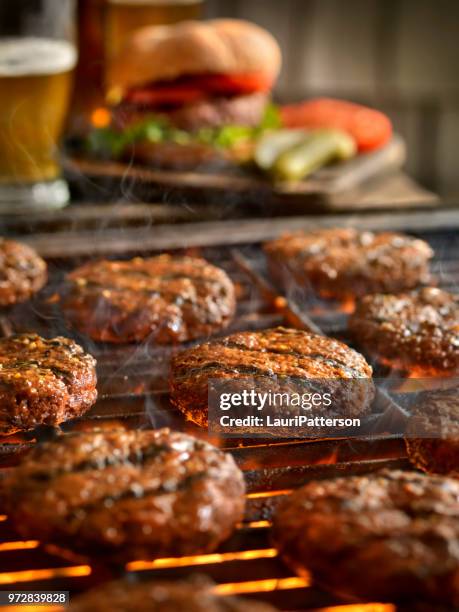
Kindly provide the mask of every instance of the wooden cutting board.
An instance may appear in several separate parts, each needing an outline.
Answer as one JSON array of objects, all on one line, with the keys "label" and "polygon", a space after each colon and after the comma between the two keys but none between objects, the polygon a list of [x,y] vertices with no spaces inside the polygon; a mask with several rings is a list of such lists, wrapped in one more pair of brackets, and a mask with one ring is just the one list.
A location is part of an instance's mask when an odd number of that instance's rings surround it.
[{"label": "wooden cutting board", "polygon": [[[68,160],[66,164],[67,175],[72,183],[78,185],[82,175],[108,191],[116,189],[145,201],[156,201],[166,193],[168,202],[185,197],[192,201],[217,201],[221,196],[231,197],[235,205],[268,204],[281,207],[285,214],[291,206],[296,212],[307,211],[316,206],[332,210],[387,207],[392,203],[398,206],[431,205],[437,201],[434,195],[418,187],[415,183],[402,180],[399,172],[406,159],[406,148],[402,138],[396,134],[387,146],[373,153],[362,154],[351,160],[323,168],[304,181],[273,184],[266,177],[244,168],[218,168],[199,171],[180,171],[157,169],[122,162],[100,161],[79,158]],[[394,172],[398,176],[397,183],[392,183],[389,190],[384,189],[391,174],[393,180]]]}]

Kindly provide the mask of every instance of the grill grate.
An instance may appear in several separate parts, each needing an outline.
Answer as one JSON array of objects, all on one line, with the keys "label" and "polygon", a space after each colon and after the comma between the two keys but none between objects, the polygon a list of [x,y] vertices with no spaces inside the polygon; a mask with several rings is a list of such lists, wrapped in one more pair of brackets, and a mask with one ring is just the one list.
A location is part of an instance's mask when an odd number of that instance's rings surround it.
[{"label": "grill grate", "polygon": [[[245,474],[248,492],[245,519],[236,532],[215,554],[177,559],[139,560],[123,568],[106,567],[94,559],[87,559],[59,549],[45,549],[36,541],[21,541],[15,533],[7,516],[0,515],[0,588],[31,590],[67,590],[78,593],[109,578],[122,575],[134,580],[148,577],[175,579],[194,573],[206,573],[216,581],[219,595],[238,593],[268,601],[284,610],[326,610],[389,612],[396,610],[393,605],[349,606],[308,580],[294,577],[278,558],[269,540],[270,519],[277,504],[293,489],[312,479],[364,473],[384,467],[408,467],[403,442],[397,434],[357,439],[288,440],[240,440],[220,441],[226,451],[231,453]],[[70,331],[52,298],[62,282],[65,272],[80,264],[82,259],[61,257],[50,259],[50,283],[40,297],[31,303],[13,309],[2,318],[2,333],[33,329],[44,335],[63,334],[72,336],[97,357],[100,395],[97,404],[85,417],[62,427],[62,432],[100,427],[142,428],[168,426],[203,437],[208,436],[206,432],[189,423],[167,403],[167,368],[172,349],[145,344],[137,348],[94,344]],[[292,293],[287,300],[280,298],[268,277],[260,245],[239,245],[230,247],[195,248],[191,251],[226,269],[236,284],[239,296],[237,316],[229,331],[264,328],[281,324],[314,329],[349,341],[345,329],[346,315],[331,306],[308,302],[301,293]],[[443,233],[426,236],[438,254],[433,268],[442,287],[455,288],[459,278],[459,239],[453,234]],[[15,464],[19,456],[38,440],[57,433],[51,428],[41,428],[27,435],[16,435],[0,441],[0,460],[4,472]],[[403,414],[398,405],[391,403],[387,411]]]}]

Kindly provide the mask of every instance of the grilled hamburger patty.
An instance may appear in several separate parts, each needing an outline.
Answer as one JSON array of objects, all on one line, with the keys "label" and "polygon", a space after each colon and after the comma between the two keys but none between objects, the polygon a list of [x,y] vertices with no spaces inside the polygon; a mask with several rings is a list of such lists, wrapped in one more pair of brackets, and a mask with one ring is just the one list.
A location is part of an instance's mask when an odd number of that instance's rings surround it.
[{"label": "grilled hamburger patty", "polygon": [[308,282],[322,297],[343,300],[377,292],[398,292],[429,281],[429,261],[434,254],[426,242],[402,234],[362,232],[352,229],[326,229],[309,232],[301,232],[282,236],[266,244],[265,249],[273,276],[285,285],[291,275],[301,284]]},{"label": "grilled hamburger patty", "polygon": [[0,433],[11,434],[20,430],[29,430],[41,424],[56,425],[70,419],[80,416],[94,404],[97,398],[95,360],[92,356],[84,352],[80,346],[68,338],[60,337],[45,339],[35,334],[14,335],[0,340]]},{"label": "grilled hamburger patty", "polygon": [[45,262],[33,249],[26,245],[10,240],[0,239],[0,306],[6,306],[25,301],[38,291],[45,285],[47,278],[47,267]]},{"label": "grilled hamburger patty", "polygon": [[[372,369],[361,355],[344,344],[336,340],[298,330],[279,328],[260,331],[241,332],[185,350],[173,358],[171,372],[171,401],[191,420],[204,428],[208,423],[208,379],[232,379],[254,377],[258,380],[276,381],[283,378],[300,380],[309,379],[346,379],[371,378]],[[349,388],[337,384],[329,416],[335,410],[348,416],[364,415],[368,412],[373,395],[373,385],[356,385]]]},{"label": "grilled hamburger patty", "polygon": [[138,104],[123,103],[114,109],[114,118],[116,125],[124,129],[146,119],[145,117],[154,112],[155,117],[163,117],[170,121],[173,126],[192,132],[204,128],[213,128],[228,125],[239,125],[256,127],[262,121],[268,100],[268,96],[264,93],[256,92],[240,96],[206,99],[185,105],[153,110]]},{"label": "grilled hamburger patty", "polygon": [[385,295],[379,294],[363,297],[349,321],[349,328],[359,345],[373,355],[393,362],[399,362],[402,367],[416,366],[419,370],[428,373],[432,368],[444,371],[456,371],[459,366],[459,297],[437,288],[424,288],[415,292],[397,295]]},{"label": "grilled hamburger patty", "polygon": [[162,429],[153,431],[118,431],[67,435],[57,440],[35,448],[6,479],[5,487],[8,509],[20,533],[25,537],[36,537],[47,543],[55,543],[95,554],[103,554],[120,561],[135,559],[185,555],[210,552],[229,536],[235,526],[243,517],[245,488],[242,474],[231,457],[208,444],[181,433]]},{"label": "grilled hamburger patty", "polygon": [[162,255],[148,259],[136,258],[129,261],[102,261],[89,263],[77,269],[67,276],[71,287],[64,299],[64,308],[68,316],[78,329],[96,340],[117,343],[141,341],[151,336],[155,342],[162,344],[185,341],[209,335],[227,326],[235,313],[235,294],[232,282],[224,271],[199,258]]},{"label": "grilled hamburger patty", "polygon": [[310,570],[315,578],[339,593],[353,597],[389,600],[409,599],[430,600],[449,605],[449,609],[459,605],[459,482],[449,478],[428,476],[418,473],[385,470],[375,474],[311,482],[288,497],[274,517],[273,537],[283,559],[300,574]]},{"label": "grilled hamburger patty", "polygon": [[459,476],[459,388],[454,388],[425,392],[416,402],[412,410],[412,415],[407,427],[405,439],[409,460],[418,468],[427,472]]},{"label": "grilled hamburger patty", "polygon": [[237,597],[220,597],[212,593],[212,582],[198,576],[186,581],[158,581],[132,584],[126,581],[113,582],[93,590],[73,600],[69,608],[70,612],[104,612],[108,610],[116,612],[274,612],[274,608],[267,604]]}]

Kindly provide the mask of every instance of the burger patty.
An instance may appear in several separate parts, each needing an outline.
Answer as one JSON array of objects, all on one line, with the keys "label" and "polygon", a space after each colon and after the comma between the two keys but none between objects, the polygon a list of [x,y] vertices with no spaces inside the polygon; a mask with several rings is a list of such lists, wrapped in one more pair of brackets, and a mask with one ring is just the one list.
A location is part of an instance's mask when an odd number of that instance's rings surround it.
[{"label": "burger patty", "polygon": [[34,448],[6,480],[5,487],[7,507],[21,535],[93,554],[106,555],[117,561],[207,553],[213,550],[230,535],[235,526],[243,517],[245,497],[244,480],[232,457],[206,443],[184,434],[162,429],[153,431],[119,431],[72,434]]},{"label": "burger patty", "polygon": [[47,267],[45,262],[33,249],[26,245],[9,240],[0,239],[0,306],[7,306],[27,300],[44,286],[47,280]]},{"label": "burger patty", "polygon": [[73,600],[69,608],[69,612],[104,612],[109,609],[118,612],[274,612],[274,608],[267,604],[235,597],[219,597],[212,592],[213,583],[199,576],[185,581],[161,581],[137,583],[133,584],[126,581],[120,581],[107,584],[91,591]]},{"label": "burger patty", "polygon": [[361,355],[337,340],[293,329],[278,328],[261,331],[242,332],[208,342],[184,351],[175,356],[172,361],[170,390],[172,403],[192,421],[203,427],[208,425],[208,384],[210,379],[224,379],[229,380],[255,378],[256,383],[274,389],[282,379],[293,380],[293,389],[305,391],[304,379],[323,379],[334,388],[333,403],[328,415],[333,416],[333,411],[351,416],[368,414],[374,391],[372,384],[347,386],[339,383],[345,379],[371,378],[372,369]]},{"label": "burger patty", "polygon": [[426,392],[416,401],[406,430],[405,441],[409,459],[416,467],[430,473],[447,474],[459,477],[459,388],[453,388]]},{"label": "burger patty", "polygon": [[415,367],[427,374],[433,369],[453,372],[457,370],[459,365],[459,297],[437,288],[424,288],[415,292],[397,295],[371,295],[362,299],[349,321],[349,328],[358,343],[370,353],[392,363],[397,362],[403,367]]},{"label": "burger patty", "polygon": [[313,577],[338,593],[347,596],[373,600],[396,600],[411,599],[432,601],[447,605],[450,610],[459,604],[459,482],[445,477],[426,476],[419,473],[384,470],[367,476],[356,476],[325,481],[310,482],[287,498],[274,517],[273,534],[275,543],[285,561],[300,574],[312,571]]},{"label": "burger patty", "polygon": [[64,310],[75,327],[95,340],[116,343],[139,341],[149,338],[160,344],[181,342],[209,335],[227,326],[234,315],[236,305],[234,286],[225,272],[200,258],[180,257],[162,255],[148,259],[136,258],[130,261],[102,261],[85,264],[67,276],[70,286],[63,303]]},{"label": "burger patty", "polygon": [[239,125],[251,127],[257,127],[262,120],[268,100],[267,93],[256,92],[250,94],[232,97],[228,97],[205,100],[168,111],[165,115],[174,125],[185,130],[194,131],[203,128],[210,128],[228,125]]},{"label": "burger patty", "polygon": [[322,297],[343,300],[377,292],[395,292],[412,288],[429,280],[429,261],[433,255],[431,248],[423,241],[402,234],[362,232],[351,229],[325,229],[309,232],[301,232],[283,236],[265,245],[265,249],[273,276],[285,285],[291,275],[300,283],[308,282]]},{"label": "burger patty", "polygon": [[151,116],[167,119],[175,127],[192,132],[197,131],[202,128],[216,128],[228,125],[239,125],[251,127],[255,127],[259,125],[263,118],[268,101],[268,97],[266,93],[258,92],[244,95],[229,97],[210,98],[183,105],[151,109],[147,106],[129,103],[122,103],[113,112],[114,123],[120,128],[124,129]]},{"label": "burger patty", "polygon": [[128,155],[130,159],[134,159],[138,163],[150,166],[180,170],[196,170],[198,167],[202,169],[206,167],[213,170],[234,160],[234,157],[228,154],[226,150],[220,149],[218,150],[211,145],[198,143],[188,143],[185,145],[173,142],[164,142],[154,143],[144,140],[134,144],[129,148]]},{"label": "burger patty", "polygon": [[22,430],[29,430],[41,424],[56,425],[65,421],[83,415],[95,402],[97,397],[95,359],[69,338],[60,337],[45,339],[35,334],[14,335],[0,340],[0,433],[9,434]]}]

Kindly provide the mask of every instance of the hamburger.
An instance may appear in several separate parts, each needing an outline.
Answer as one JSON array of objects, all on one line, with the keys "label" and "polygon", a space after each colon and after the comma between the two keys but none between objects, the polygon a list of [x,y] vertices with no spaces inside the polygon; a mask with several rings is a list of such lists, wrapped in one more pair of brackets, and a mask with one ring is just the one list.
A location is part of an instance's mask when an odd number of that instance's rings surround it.
[{"label": "hamburger", "polygon": [[187,21],[172,25],[150,26],[135,31],[127,40],[121,51],[111,64],[109,71],[109,96],[112,107],[112,124],[105,134],[114,154],[127,154],[140,161],[163,166],[189,166],[219,158],[240,159],[264,129],[277,126],[277,113],[270,104],[270,93],[280,71],[281,57],[279,46],[271,34],[257,25],[242,20],[218,19],[206,21]]}]

